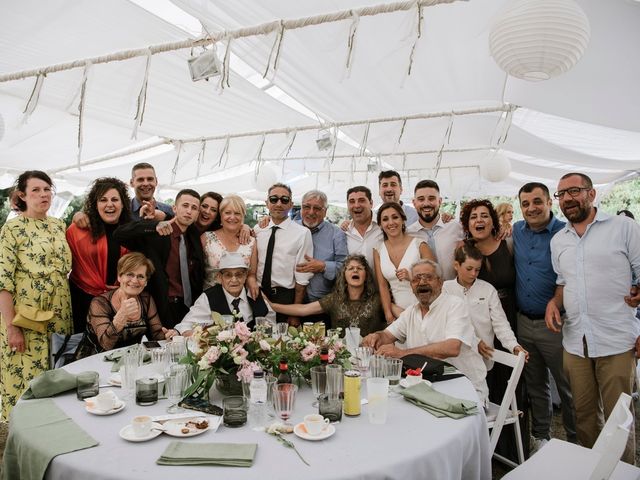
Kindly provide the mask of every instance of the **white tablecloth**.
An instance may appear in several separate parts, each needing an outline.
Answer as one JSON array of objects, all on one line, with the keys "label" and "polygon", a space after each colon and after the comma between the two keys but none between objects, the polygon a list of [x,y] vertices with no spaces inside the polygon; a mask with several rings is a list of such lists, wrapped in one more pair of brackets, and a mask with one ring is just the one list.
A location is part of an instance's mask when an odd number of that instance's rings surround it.
[{"label": "white tablecloth", "polygon": [[[491,479],[491,463],[488,431],[484,412],[458,420],[435,417],[401,398],[390,398],[388,419],[385,425],[369,425],[365,404],[359,417],[343,417],[342,422],[336,425],[336,433],[326,440],[313,442],[289,436],[311,466],[303,464],[293,450],[286,448],[270,435],[254,431],[247,426],[235,429],[220,427],[218,431],[180,440],[191,442],[233,442],[258,444],[254,465],[250,468],[198,466],[158,466],[155,462],[173,438],[163,434],[147,443],[131,443],[119,438],[118,431],[137,415],[159,415],[165,413],[168,404],[165,399],[153,406],[141,407],[130,401],[122,412],[109,416],[95,416],[88,413],[74,392],[53,398],[57,405],[101,444],[96,447],[59,456],[50,463],[46,478],[54,480],[119,479],[181,479],[216,478],[228,480],[239,479],[317,480],[360,479]],[[438,390],[457,397],[477,401],[477,396],[470,382],[464,377],[434,384]],[[107,383],[112,363],[103,361],[101,354],[72,364],[65,368],[74,373],[86,370],[99,371],[101,384]],[[296,424],[305,415],[313,412],[311,390],[305,387],[299,391],[292,419]],[[120,388],[113,388],[118,395]]]}]

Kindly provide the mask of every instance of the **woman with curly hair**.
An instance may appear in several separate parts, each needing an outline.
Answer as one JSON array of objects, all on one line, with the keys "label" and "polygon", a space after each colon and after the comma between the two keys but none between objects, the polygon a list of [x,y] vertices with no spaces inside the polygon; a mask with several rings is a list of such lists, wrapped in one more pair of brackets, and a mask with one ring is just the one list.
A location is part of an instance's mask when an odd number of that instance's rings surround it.
[{"label": "woman with curly hair", "polygon": [[385,328],[385,323],[379,294],[376,289],[373,273],[364,256],[360,255],[349,255],[345,260],[332,292],[317,301],[306,304],[293,304],[287,305],[271,303],[273,310],[284,315],[296,316],[300,317],[327,313],[331,320],[331,328],[360,327],[362,337]]},{"label": "woman with curly hair", "polygon": [[220,229],[221,225],[219,212],[219,208],[224,198],[218,193],[210,191],[205,193],[201,197],[201,201],[198,218],[195,223],[196,226],[201,233],[208,231],[214,231]]},{"label": "woman with curly hair", "polygon": [[95,180],[91,186],[86,198],[83,211],[88,217],[89,229],[78,228],[73,222],[67,230],[66,236],[73,258],[72,271],[69,279],[73,311],[74,331],[80,333],[85,331],[89,306],[92,298],[117,287],[117,261],[128,251],[113,239],[113,233],[118,226],[131,221],[131,205],[127,185],[117,178],[103,177]]},{"label": "woman with curly hair", "polygon": [[[0,311],[2,318],[0,329],[0,396],[2,400],[2,419],[6,421],[10,411],[34,377],[48,369],[49,361],[49,336],[53,333],[68,334],[71,329],[71,308],[67,275],[71,267],[71,255],[64,234],[65,222],[47,215],[53,199],[53,185],[49,176],[43,171],[26,171],[19,176],[15,188],[17,195],[15,204],[21,215],[6,222],[0,231]],[[38,319],[42,322],[27,322]]]}]

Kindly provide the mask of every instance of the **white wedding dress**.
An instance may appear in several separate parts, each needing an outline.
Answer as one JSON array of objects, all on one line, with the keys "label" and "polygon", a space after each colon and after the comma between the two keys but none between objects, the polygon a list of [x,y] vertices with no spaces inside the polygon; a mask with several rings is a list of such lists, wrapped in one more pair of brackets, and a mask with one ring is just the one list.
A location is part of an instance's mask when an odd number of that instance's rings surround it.
[{"label": "white wedding dress", "polygon": [[[416,303],[417,299],[413,293],[410,280],[399,280],[396,275],[396,268],[389,256],[386,246],[383,241],[379,247],[380,267],[383,275],[388,282],[390,286],[393,302],[401,308],[406,309]],[[423,240],[415,238],[408,246],[399,264],[398,269],[406,268],[410,273],[412,264],[421,259],[420,254],[419,247],[421,243],[425,243]]]}]

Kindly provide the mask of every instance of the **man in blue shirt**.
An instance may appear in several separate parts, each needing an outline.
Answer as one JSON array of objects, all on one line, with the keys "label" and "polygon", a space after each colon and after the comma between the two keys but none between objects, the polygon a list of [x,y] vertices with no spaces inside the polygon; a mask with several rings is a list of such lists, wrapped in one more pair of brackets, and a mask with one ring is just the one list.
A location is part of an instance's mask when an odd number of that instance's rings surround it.
[{"label": "man in blue shirt", "polygon": [[543,183],[531,182],[521,187],[518,194],[520,205],[524,220],[515,223],[513,227],[514,255],[516,270],[516,290],[518,310],[517,322],[518,341],[529,353],[529,359],[524,369],[524,374],[531,405],[533,445],[530,452],[535,452],[550,439],[550,428],[553,412],[551,395],[549,385],[549,369],[553,375],[561,400],[564,427],[569,441],[575,442],[576,437],[574,408],[569,383],[563,371],[562,358],[562,336],[548,330],[544,320],[547,303],[554,295],[557,276],[553,269],[550,250],[551,238],[564,227],[565,223],[557,219],[551,211],[552,201],[547,187]]},{"label": "man in blue shirt", "polygon": [[[313,190],[304,194],[301,203],[301,218],[300,223],[311,231],[313,244],[313,258],[305,254],[305,262],[297,265],[296,269],[298,272],[314,274],[307,287],[305,303],[310,303],[318,300],[330,292],[333,288],[336,278],[348,253],[346,235],[338,226],[325,221],[328,203],[326,194],[317,190]],[[328,316],[319,314],[318,318],[307,318],[306,321],[323,321],[329,326]]]},{"label": "man in blue shirt", "polygon": [[130,184],[134,190],[135,196],[131,201],[132,220],[138,220],[142,219],[159,221],[172,219],[174,215],[172,207],[169,205],[155,200],[154,195],[157,184],[157,179],[154,168],[150,163],[139,163],[133,166]]}]

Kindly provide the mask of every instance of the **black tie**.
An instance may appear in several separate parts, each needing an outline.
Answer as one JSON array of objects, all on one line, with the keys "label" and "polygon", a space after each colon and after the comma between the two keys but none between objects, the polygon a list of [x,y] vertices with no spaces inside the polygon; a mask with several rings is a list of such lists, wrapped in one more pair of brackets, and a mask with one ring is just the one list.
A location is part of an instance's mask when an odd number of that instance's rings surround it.
[{"label": "black tie", "polygon": [[233,311],[232,312],[233,314],[237,314],[239,312],[239,308],[240,298],[236,298],[231,302]]},{"label": "black tie", "polygon": [[268,242],[265,260],[264,270],[263,271],[261,285],[263,292],[268,296],[270,296],[271,290],[271,280],[272,260],[275,243],[276,231],[279,227],[273,225],[271,235]]}]

